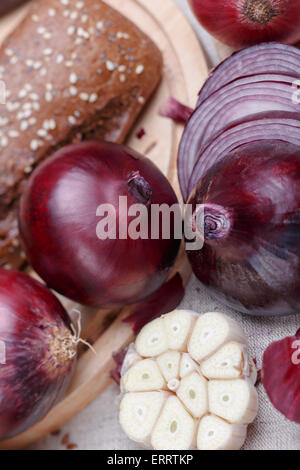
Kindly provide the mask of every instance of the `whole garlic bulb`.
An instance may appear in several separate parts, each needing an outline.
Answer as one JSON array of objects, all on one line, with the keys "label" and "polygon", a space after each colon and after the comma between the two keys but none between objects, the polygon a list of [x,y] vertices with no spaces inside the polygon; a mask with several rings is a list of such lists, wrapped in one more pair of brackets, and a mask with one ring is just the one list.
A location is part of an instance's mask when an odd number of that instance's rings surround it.
[{"label": "whole garlic bulb", "polygon": [[151,322],[144,327],[136,338],[135,345],[130,348],[122,370],[121,389],[124,394],[120,406],[120,424],[129,438],[158,450],[187,450],[196,448],[200,450],[233,450],[242,448],[247,432],[247,425],[255,419],[258,409],[258,397],[254,384],[256,380],[256,370],[253,361],[248,358],[247,340],[241,327],[229,317],[220,313],[208,313],[200,315],[192,311],[176,310]]}]

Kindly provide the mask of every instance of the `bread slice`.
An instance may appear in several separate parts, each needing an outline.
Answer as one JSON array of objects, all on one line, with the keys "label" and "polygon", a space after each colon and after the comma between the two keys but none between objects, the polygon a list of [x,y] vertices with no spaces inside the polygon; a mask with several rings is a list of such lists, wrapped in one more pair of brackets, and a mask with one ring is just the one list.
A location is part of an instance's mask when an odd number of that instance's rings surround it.
[{"label": "bread slice", "polygon": [[20,263],[20,255],[18,245],[17,211],[19,198],[33,169],[45,158],[59,148],[74,141],[101,139],[122,143],[137,117],[159,82],[162,70],[162,56],[155,44],[129,20],[100,0],[41,0],[35,2],[24,20],[13,34],[8,37],[0,50],[0,80],[4,81],[7,89],[6,105],[0,105],[0,266]]}]

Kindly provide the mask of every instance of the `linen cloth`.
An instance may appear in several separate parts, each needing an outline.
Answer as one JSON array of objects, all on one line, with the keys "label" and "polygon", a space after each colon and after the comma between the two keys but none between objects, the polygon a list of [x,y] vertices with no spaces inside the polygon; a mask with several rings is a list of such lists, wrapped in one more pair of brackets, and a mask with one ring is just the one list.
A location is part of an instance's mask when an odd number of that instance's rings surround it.
[{"label": "linen cloth", "polygon": [[[119,389],[116,385],[112,385],[88,407],[63,427],[59,436],[48,436],[30,448],[37,450],[46,450],[65,449],[61,444],[62,436],[69,432],[69,442],[77,445],[79,450],[136,450],[142,448],[128,439],[121,429],[118,422]],[[192,276],[186,290],[186,295],[180,307],[194,310],[200,313],[211,311],[220,311],[228,314],[238,321],[244,329],[249,339],[250,354],[257,359],[258,367],[260,368],[263,351],[272,342],[295,334],[300,325],[300,314],[281,318],[271,318],[251,317],[237,313],[211,298],[206,289]],[[300,450],[300,425],[289,422],[272,406],[261,384],[258,388],[260,406],[258,416],[253,424],[248,427],[248,436],[243,449],[250,450]],[[187,16],[201,41],[206,53],[209,65],[213,66],[217,64],[218,58],[213,41],[209,34],[200,27],[189,9],[187,0],[174,0]]]}]

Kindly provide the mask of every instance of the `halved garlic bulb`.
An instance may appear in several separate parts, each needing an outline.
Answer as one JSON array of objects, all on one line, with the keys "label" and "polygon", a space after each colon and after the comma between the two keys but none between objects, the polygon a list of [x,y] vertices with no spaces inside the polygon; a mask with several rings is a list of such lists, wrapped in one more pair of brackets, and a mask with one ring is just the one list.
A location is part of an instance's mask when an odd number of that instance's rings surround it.
[{"label": "halved garlic bulb", "polygon": [[199,315],[192,311],[176,310],[153,321],[146,325],[137,336],[135,344],[136,357],[133,363],[127,361],[128,369],[124,367],[121,382],[121,389],[124,394],[120,407],[120,423],[125,433],[134,441],[142,442],[156,450],[186,450],[197,448],[201,450],[240,449],[246,437],[247,425],[254,420],[258,409],[258,398],[254,383],[256,379],[256,371],[255,366],[247,351],[247,340],[241,327],[229,317],[220,313],[208,313]]}]

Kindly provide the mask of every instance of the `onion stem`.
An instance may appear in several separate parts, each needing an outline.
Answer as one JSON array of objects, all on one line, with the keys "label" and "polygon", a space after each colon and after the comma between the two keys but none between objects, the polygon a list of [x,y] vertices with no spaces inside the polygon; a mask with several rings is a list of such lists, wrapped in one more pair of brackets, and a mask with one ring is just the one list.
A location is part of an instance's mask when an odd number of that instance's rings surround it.
[{"label": "onion stem", "polygon": [[216,204],[208,203],[197,205],[197,206],[193,214],[193,231],[207,242],[223,239],[228,237],[230,233],[232,228],[233,222],[232,214],[230,210],[226,208]]},{"label": "onion stem", "polygon": [[262,24],[268,23],[276,14],[274,6],[267,0],[247,0],[244,5],[243,12],[250,20],[257,23]]},{"label": "onion stem", "polygon": [[149,183],[141,176],[139,172],[134,172],[130,177],[128,181],[128,185],[130,192],[133,197],[137,199],[138,202],[147,206],[150,204],[151,200],[152,193],[152,189]]}]

